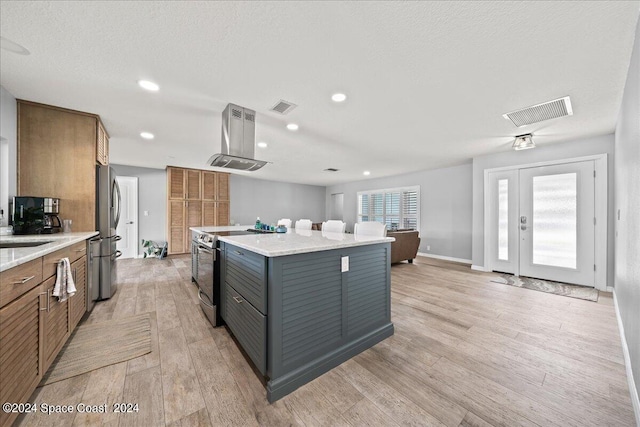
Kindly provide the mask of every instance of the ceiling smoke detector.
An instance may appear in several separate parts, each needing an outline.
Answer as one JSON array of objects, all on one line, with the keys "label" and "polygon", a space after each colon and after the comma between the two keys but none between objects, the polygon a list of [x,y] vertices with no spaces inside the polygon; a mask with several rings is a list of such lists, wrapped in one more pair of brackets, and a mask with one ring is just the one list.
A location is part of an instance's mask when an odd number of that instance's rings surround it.
[{"label": "ceiling smoke detector", "polygon": [[516,136],[512,147],[515,151],[530,149],[535,148],[535,144],[532,138],[532,134],[525,134],[523,135]]},{"label": "ceiling smoke detector", "polygon": [[573,115],[572,105],[569,96],[561,98],[532,106],[526,108],[503,114],[504,118],[511,121],[515,126],[519,127],[551,119]]},{"label": "ceiling smoke detector", "polygon": [[269,109],[272,111],[274,111],[283,115],[287,114],[296,107],[297,107],[297,105],[287,101],[281,100],[279,100],[274,106]]}]

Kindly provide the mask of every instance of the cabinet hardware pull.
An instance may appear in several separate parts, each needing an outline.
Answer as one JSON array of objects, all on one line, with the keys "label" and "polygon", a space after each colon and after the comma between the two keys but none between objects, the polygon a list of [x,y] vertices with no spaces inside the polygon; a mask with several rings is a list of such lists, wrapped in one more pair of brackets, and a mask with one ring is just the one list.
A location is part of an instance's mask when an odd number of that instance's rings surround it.
[{"label": "cabinet hardware pull", "polygon": [[42,308],[40,303],[41,299],[40,297],[43,295],[47,295],[47,292],[43,292],[39,293],[39,311],[47,311],[47,308]]},{"label": "cabinet hardware pull", "polygon": [[86,248],[81,248],[83,249],[79,249],[74,252],[82,252],[86,251]]},{"label": "cabinet hardware pull", "polygon": [[235,296],[233,297],[234,301],[236,301],[237,303],[241,303],[244,301],[240,298]]},{"label": "cabinet hardware pull", "polygon": [[26,277],[25,277],[19,281],[15,282],[12,283],[15,284],[23,284],[35,278],[35,274],[34,276]]},{"label": "cabinet hardware pull", "polygon": [[234,253],[241,256],[245,254],[244,253],[240,251],[236,250],[235,249]]},{"label": "cabinet hardware pull", "polygon": [[50,312],[50,299],[51,289],[48,289],[47,292],[47,306],[46,311],[49,312]]}]

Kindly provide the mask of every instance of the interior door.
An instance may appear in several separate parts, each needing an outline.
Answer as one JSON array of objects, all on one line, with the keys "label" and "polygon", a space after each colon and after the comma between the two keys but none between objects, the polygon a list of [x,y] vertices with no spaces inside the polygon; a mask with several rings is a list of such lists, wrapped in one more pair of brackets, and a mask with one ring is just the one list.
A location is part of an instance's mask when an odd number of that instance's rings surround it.
[{"label": "interior door", "polygon": [[115,233],[122,237],[117,243],[117,250],[122,252],[121,258],[136,258],[138,255],[138,177],[128,177],[118,176],[116,179],[119,186],[121,195],[120,208],[120,219]]},{"label": "interior door", "polygon": [[595,283],[594,261],[595,243],[594,160],[558,165],[520,169],[519,176],[519,275],[593,287]]}]

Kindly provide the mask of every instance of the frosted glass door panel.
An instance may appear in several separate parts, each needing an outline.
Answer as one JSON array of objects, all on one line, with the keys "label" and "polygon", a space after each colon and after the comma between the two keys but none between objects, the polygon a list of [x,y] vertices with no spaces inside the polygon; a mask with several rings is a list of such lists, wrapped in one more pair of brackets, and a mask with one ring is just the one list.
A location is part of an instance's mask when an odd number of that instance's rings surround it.
[{"label": "frosted glass door panel", "polygon": [[508,206],[509,205],[508,190],[509,184],[508,179],[500,179],[498,182],[498,259],[508,261],[509,259],[509,226],[508,215],[509,211]]},{"label": "frosted glass door panel", "polygon": [[567,173],[565,174],[549,175],[533,177],[533,181],[532,256],[532,260],[534,264],[576,269],[577,259],[577,173]]},{"label": "frosted glass door panel", "polygon": [[517,228],[519,236],[519,274],[524,276],[594,287],[595,280],[594,265],[595,243],[595,195],[594,161],[586,161],[521,169],[519,183],[519,223]]}]

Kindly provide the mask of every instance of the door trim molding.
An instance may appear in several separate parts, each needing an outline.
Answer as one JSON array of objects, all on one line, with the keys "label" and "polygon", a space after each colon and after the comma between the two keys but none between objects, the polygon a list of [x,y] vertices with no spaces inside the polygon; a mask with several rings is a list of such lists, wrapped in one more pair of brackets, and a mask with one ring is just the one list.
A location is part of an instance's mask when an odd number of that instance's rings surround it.
[{"label": "door trim molding", "polygon": [[601,291],[607,291],[607,264],[608,254],[607,250],[608,238],[608,153],[602,154],[523,164],[487,169],[483,170],[483,186],[484,240],[483,244],[484,250],[483,266],[488,270],[490,266],[489,256],[490,244],[489,230],[490,232],[489,214],[490,204],[488,199],[489,191],[489,173],[502,171],[517,170],[529,168],[565,164],[593,160],[596,173],[596,177],[605,177],[605,179],[596,179],[594,200],[595,206],[596,223],[594,249],[594,256],[596,267],[594,282],[595,288]]}]

